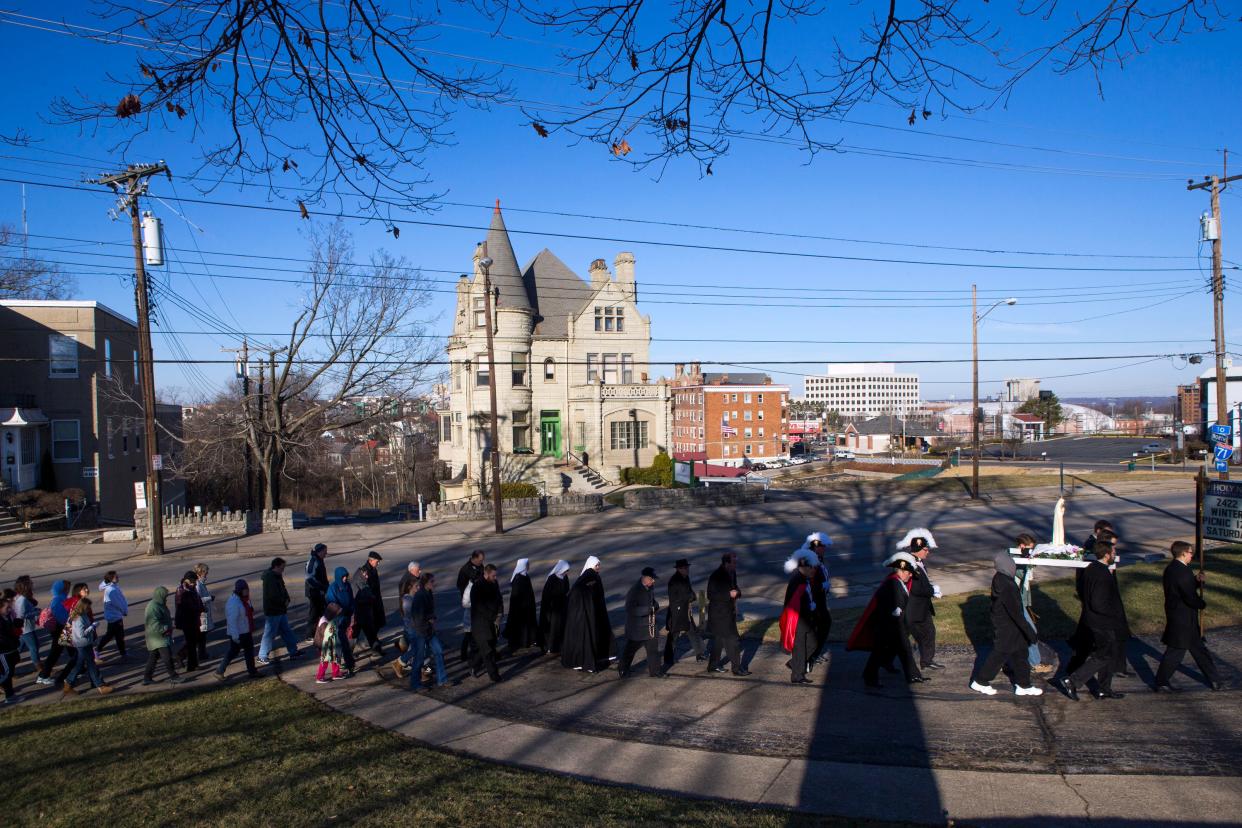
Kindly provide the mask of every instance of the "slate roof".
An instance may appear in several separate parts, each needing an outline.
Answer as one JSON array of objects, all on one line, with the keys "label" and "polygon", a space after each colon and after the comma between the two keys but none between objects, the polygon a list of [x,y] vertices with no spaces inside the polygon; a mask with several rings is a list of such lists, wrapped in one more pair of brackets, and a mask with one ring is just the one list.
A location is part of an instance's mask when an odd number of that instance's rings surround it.
[{"label": "slate roof", "polygon": [[568,317],[579,314],[594,294],[592,288],[549,250],[545,248],[523,270],[523,282],[530,306],[536,311],[535,335],[543,337],[566,337],[568,333]]},{"label": "slate roof", "polygon": [[770,378],[762,373],[704,373],[703,378],[704,384],[709,385],[721,384],[728,385],[763,385],[768,384]]},{"label": "slate roof", "polygon": [[[903,422],[901,417],[887,415],[851,424],[859,435],[901,435],[903,431]],[[940,432],[933,426],[919,420],[907,419],[904,422],[904,432],[907,437],[920,436],[939,436]]]},{"label": "slate roof", "polygon": [[518,309],[532,309],[532,305],[505,225],[498,200],[493,215],[486,239],[488,256],[494,261],[488,272],[493,286],[498,291],[498,304],[499,308]]}]

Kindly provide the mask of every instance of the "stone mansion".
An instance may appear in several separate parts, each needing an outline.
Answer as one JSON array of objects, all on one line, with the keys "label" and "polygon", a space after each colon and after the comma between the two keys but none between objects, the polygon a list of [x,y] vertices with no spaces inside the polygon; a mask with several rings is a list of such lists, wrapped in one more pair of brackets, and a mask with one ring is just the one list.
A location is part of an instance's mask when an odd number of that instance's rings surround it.
[{"label": "stone mansion", "polygon": [[502,481],[536,482],[549,495],[586,485],[577,469],[589,466],[608,483],[619,483],[621,467],[649,465],[659,451],[668,451],[671,401],[668,383],[649,381],[650,318],[638,312],[634,255],[619,252],[611,274],[602,258],[591,262],[586,282],[547,248],[520,269],[498,203],[485,239],[493,292],[494,378],[488,364],[482,244],[474,252],[472,277],[462,276],[457,284],[454,323],[447,347],[450,370],[447,405],[440,408],[439,458],[447,463],[450,477],[442,482],[443,501],[483,495],[490,482],[490,383],[496,383]]}]

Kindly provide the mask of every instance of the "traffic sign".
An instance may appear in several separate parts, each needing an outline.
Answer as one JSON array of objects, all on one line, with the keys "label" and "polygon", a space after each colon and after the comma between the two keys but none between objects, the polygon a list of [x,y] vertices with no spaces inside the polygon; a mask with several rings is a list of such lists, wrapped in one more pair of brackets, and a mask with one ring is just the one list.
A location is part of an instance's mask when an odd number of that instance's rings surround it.
[{"label": "traffic sign", "polygon": [[1230,445],[1218,444],[1214,446],[1214,453],[1215,457],[1218,462],[1224,462],[1230,459],[1234,450]]},{"label": "traffic sign", "polygon": [[1213,442],[1231,442],[1232,432],[1232,425],[1212,424],[1208,430]]},{"label": "traffic sign", "polygon": [[1223,460],[1216,460],[1215,465],[1215,470],[1218,472],[1228,472],[1228,463]]}]

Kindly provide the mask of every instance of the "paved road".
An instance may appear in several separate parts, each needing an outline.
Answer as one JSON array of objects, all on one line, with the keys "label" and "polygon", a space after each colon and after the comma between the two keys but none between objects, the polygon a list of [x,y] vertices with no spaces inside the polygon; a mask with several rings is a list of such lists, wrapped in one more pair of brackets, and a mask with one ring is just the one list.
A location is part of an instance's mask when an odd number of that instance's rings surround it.
[{"label": "paved road", "polygon": [[[616,610],[641,567],[650,564],[667,578],[675,558],[689,557],[695,583],[701,586],[725,550],[740,553],[739,577],[745,596],[740,609],[749,616],[772,616],[784,595],[783,561],[810,531],[827,531],[835,542],[828,556],[836,604],[865,600],[884,573],[879,565],[905,531],[917,525],[932,528],[940,547],[933,558],[943,590],[950,593],[978,588],[990,580],[990,556],[1023,530],[1043,539],[1049,532],[1057,488],[1017,490],[1010,499],[970,505],[960,498],[860,485],[826,493],[771,492],[771,501],[760,507],[638,513],[613,510],[597,515],[555,518],[512,524],[509,533],[498,539],[484,523],[343,525],[237,539],[172,542],[167,556],[153,561],[140,555],[138,545],[82,545],[80,538],[0,546],[0,580],[9,581],[23,573],[34,575],[39,596],[47,595],[53,575],[97,585],[105,569],[117,568],[132,608],[130,622],[136,625],[154,585],[175,586],[181,574],[200,559],[212,565],[210,579],[223,602],[235,578],[248,578],[254,585],[272,557],[280,555],[291,561],[285,577],[294,600],[293,618],[302,616],[302,567],[308,548],[320,540],[330,545],[329,570],[343,564],[352,571],[365,559],[365,550],[377,549],[385,556],[381,571],[387,608],[395,609],[395,587],[406,562],[416,560],[439,574],[444,588],[455,582],[456,572],[472,548],[483,548],[506,576],[517,557],[528,557],[537,584],[559,557],[572,561],[575,575],[588,555],[600,556],[610,606]],[[1067,505],[1067,534],[1071,540],[1084,538],[1098,517],[1111,519],[1123,538],[1123,558],[1164,551],[1172,539],[1193,537],[1193,491],[1184,480],[1168,482],[1090,486],[1079,490]],[[456,625],[460,607],[442,607],[445,620]]]},{"label": "paved road", "polygon": [[[1161,451],[1168,451],[1173,444],[1169,438],[1149,436],[1130,438],[1078,437],[1066,437],[1035,443],[1024,444],[1019,450],[1019,456],[1038,458],[1041,453],[1047,452],[1048,462],[1057,462],[1097,464],[1116,464],[1132,460],[1134,453],[1139,453],[1142,458],[1148,458],[1152,452],[1144,450],[1144,446],[1157,443],[1162,445]],[[1008,455],[1008,451],[998,444],[983,447],[982,457],[997,458]]]}]

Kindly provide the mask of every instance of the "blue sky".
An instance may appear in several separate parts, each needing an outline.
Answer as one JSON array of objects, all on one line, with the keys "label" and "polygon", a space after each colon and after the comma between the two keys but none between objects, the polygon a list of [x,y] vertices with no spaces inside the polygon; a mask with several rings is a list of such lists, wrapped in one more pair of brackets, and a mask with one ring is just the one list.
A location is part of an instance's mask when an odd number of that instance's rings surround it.
[{"label": "blue sky", "polygon": [[[1198,244],[1198,216],[1207,206],[1206,194],[1185,192],[1185,179],[1220,170],[1221,149],[1239,134],[1239,114],[1220,104],[1220,79],[1242,76],[1236,35],[1228,32],[1164,46],[1103,77],[1103,98],[1090,74],[1030,76],[1003,108],[905,125],[905,112],[888,105],[859,106],[846,123],[824,124],[823,132],[864,150],[808,156],[780,143],[739,140],[706,178],[692,162],[674,162],[659,176],[614,160],[598,145],[576,145],[562,134],[541,140],[515,107],[460,111],[453,121],[454,143],[427,156],[427,172],[452,206],[411,218],[485,228],[493,199],[502,199],[512,239],[522,264],[547,246],[583,276],[591,259],[635,252],[642,310],[653,317],[652,361],[713,360],[763,368],[800,391],[800,377],[833,362],[969,358],[969,289],[973,281],[990,301],[1013,292],[1020,304],[996,309],[981,329],[982,357],[1008,360],[980,367],[986,393],[1008,376],[1035,376],[1061,395],[1167,395],[1195,374],[1181,360],[1135,356],[1210,350],[1211,297],[1199,287],[1210,270],[1208,250]],[[103,72],[127,70],[137,52],[6,23],[3,62],[13,82],[0,90],[5,135],[19,127],[38,140],[31,148],[0,148],[0,178],[69,184],[121,158],[112,150],[119,133],[86,134],[50,123],[47,104],[56,95],[105,89]],[[304,258],[306,224],[293,215],[200,204],[151,201],[176,252],[163,278],[186,302],[242,332],[280,332],[290,320],[296,292],[289,285],[185,275],[186,270],[241,275],[256,273],[222,263],[297,269],[298,263],[220,257],[219,252]],[[128,242],[128,227],[108,220],[109,196],[27,186],[31,246],[63,262],[105,261],[126,249],[87,242]],[[466,271],[481,231],[405,225],[396,241],[377,223],[350,222],[359,254],[381,246],[429,269]],[[168,301],[160,308],[160,328],[181,333],[156,336],[157,357],[213,359],[237,343]],[[479,33],[444,29],[442,49],[554,68],[556,49],[526,41],[497,41]],[[166,159],[175,173],[189,174],[197,165],[199,142],[186,131],[140,137],[125,160]],[[231,366],[159,366],[156,379],[168,396],[192,397],[230,380]],[[902,364],[921,377],[928,400],[969,395],[970,365]],[[877,244],[714,231],[527,213],[524,208],[881,242]],[[133,314],[129,280],[93,273],[78,277],[78,294]],[[191,181],[153,182],[152,195],[260,204],[262,192],[225,185],[201,197]],[[562,78],[520,71],[510,76],[522,98],[569,100]],[[923,249],[892,244],[1124,255],[1152,258],[1070,258]],[[447,334],[452,273],[433,273],[438,286],[428,330]],[[1184,269],[1179,271],[1052,271],[969,268],[973,264]],[[857,291],[858,307],[815,307],[805,289]],[[0,223],[20,223],[20,186],[0,182]],[[875,156],[874,149],[971,159],[971,166]],[[67,22],[92,23],[87,4],[65,3],[57,11]],[[948,262],[952,267],[818,258],[825,255]],[[1223,198],[1227,257],[1232,214],[1242,203],[1232,192]],[[749,253],[655,245],[655,241],[770,251]],[[18,2],[20,12],[43,17],[44,3]],[[610,237],[627,241],[551,238],[542,233]],[[1066,356],[1117,355],[1108,361],[1067,361]],[[1226,303],[1230,340],[1242,333]],[[1007,361],[1026,356],[1062,358],[1039,363]]]}]

